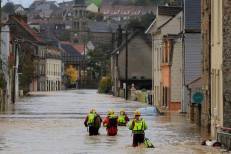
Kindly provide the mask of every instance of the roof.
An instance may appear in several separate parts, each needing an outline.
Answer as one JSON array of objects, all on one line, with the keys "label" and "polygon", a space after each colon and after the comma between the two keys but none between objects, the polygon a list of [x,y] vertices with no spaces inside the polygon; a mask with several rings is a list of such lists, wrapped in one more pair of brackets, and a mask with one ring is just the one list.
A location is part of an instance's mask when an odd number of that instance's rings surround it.
[{"label": "roof", "polygon": [[85,45],[83,44],[74,44],[73,46],[79,53],[83,55],[85,50]]},{"label": "roof", "polygon": [[111,33],[112,32],[116,32],[117,28],[118,28],[118,24],[116,23],[111,23],[100,21],[101,22],[93,21],[89,21],[88,23],[88,27],[90,32],[100,32],[104,33],[102,32],[107,32]]},{"label": "roof", "polygon": [[10,18],[17,22],[20,26],[32,36],[35,40],[36,41],[40,43],[44,43],[41,37],[39,37],[35,30],[34,30],[31,28],[29,26],[23,19],[18,18],[15,16],[11,16]]},{"label": "roof", "polygon": [[50,7],[57,6],[56,3],[56,1],[52,1],[42,0],[35,0],[30,6],[29,8],[31,9],[35,9],[37,7],[43,5],[41,6],[50,5],[52,6]]},{"label": "roof", "polygon": [[195,89],[203,87],[202,86],[203,81],[202,77],[200,77],[196,78],[196,79],[192,81],[188,84],[186,85],[191,89]]},{"label": "roof", "polygon": [[158,15],[170,16],[174,16],[179,13],[182,9],[181,7],[171,6],[158,6],[158,10],[157,8],[158,12]]},{"label": "roof", "polygon": [[[134,37],[138,35],[142,35],[142,37],[148,45],[150,45],[151,48],[151,44],[150,44],[148,39],[147,36],[148,35],[143,34],[143,31],[142,33],[138,30],[136,31],[135,31],[128,35],[128,45],[129,43]],[[118,48],[117,48],[113,51],[112,51],[111,55],[113,55],[117,53],[117,51],[118,51],[122,49],[126,46],[126,40],[124,40]]]},{"label": "roof", "polygon": [[14,4],[14,8],[15,10],[19,8],[20,7],[24,9],[24,7],[20,4]]},{"label": "roof", "polygon": [[72,1],[65,1],[57,4],[61,7],[67,6],[71,6],[75,3]]},{"label": "roof", "polygon": [[64,51],[64,53],[69,54],[67,55],[80,57],[82,56],[80,52],[74,47],[72,43],[68,42],[61,42],[61,47]]},{"label": "roof", "polygon": [[144,15],[151,12],[156,12],[156,7],[154,6],[145,6],[129,5],[102,5],[100,9],[100,12],[105,15],[110,16],[135,16]]},{"label": "roof", "polygon": [[97,13],[99,12],[99,9],[97,5],[93,3],[92,3],[88,6],[87,6],[86,10],[90,12]]},{"label": "roof", "polygon": [[[168,13],[164,12],[166,13],[160,12],[159,11],[157,12],[161,14],[159,14],[157,15],[169,16],[169,19],[159,25],[158,24],[157,30],[159,30],[174,19],[178,14],[182,12],[182,8],[181,7],[165,6],[161,6],[162,9],[165,8],[170,8],[170,10],[173,8],[178,8],[175,12],[173,11],[170,13]],[[157,16],[148,28],[145,33],[146,33],[146,34],[150,32],[153,26],[157,23],[158,19],[158,16]],[[169,9],[165,10],[167,11]]]},{"label": "roof", "polygon": [[151,29],[156,22],[156,17],[151,24],[145,32],[146,34],[150,32]]},{"label": "roof", "polygon": [[75,3],[73,4],[78,5],[85,5],[85,0],[75,0]]},{"label": "roof", "polygon": [[185,10],[184,8],[185,12],[185,31],[188,32],[200,32],[201,28],[201,0],[185,0]]}]

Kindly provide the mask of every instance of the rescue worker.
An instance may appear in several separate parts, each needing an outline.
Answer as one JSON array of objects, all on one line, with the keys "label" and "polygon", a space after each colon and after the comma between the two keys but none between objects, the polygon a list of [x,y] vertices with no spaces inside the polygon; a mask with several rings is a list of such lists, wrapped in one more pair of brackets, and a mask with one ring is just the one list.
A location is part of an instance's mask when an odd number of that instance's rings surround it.
[{"label": "rescue worker", "polygon": [[141,115],[142,114],[138,111],[135,111],[135,116],[134,120],[132,120],[129,124],[129,129],[132,130],[133,136],[133,147],[137,147],[140,144],[144,143],[145,136],[145,132],[143,132],[147,129],[147,125],[144,119],[140,117]]},{"label": "rescue worker", "polygon": [[98,115],[95,109],[91,109],[90,112],[85,119],[84,124],[87,128],[88,126],[89,136],[96,135],[100,134],[98,132],[101,125],[102,120],[99,114]]},{"label": "rescue worker", "polygon": [[126,125],[129,120],[129,119],[124,109],[123,108],[120,112],[120,114],[118,118],[118,126],[126,126]]},{"label": "rescue worker", "polygon": [[109,110],[107,115],[108,116],[104,118],[103,123],[104,127],[106,127],[108,137],[109,136],[113,136],[117,135],[117,130],[118,132],[117,125],[117,120],[118,118],[115,114],[113,110]]}]

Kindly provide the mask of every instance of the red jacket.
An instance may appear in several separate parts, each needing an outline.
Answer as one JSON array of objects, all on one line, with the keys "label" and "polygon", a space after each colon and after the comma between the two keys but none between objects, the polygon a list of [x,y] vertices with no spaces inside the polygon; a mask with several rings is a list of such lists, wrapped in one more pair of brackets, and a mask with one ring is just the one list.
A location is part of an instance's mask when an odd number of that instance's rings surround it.
[{"label": "red jacket", "polygon": [[107,130],[107,134],[110,136],[114,136],[117,135],[118,130],[117,127],[117,117],[116,116],[112,118],[113,117],[106,116],[108,117],[105,117],[103,121],[103,125],[105,126]]}]

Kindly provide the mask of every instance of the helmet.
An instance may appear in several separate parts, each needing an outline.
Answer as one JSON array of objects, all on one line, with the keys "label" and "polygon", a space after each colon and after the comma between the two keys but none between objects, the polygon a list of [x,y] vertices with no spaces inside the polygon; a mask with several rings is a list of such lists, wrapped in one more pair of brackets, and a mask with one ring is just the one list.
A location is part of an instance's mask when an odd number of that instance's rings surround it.
[{"label": "helmet", "polygon": [[125,113],[125,109],[121,109],[120,112],[121,113]]},{"label": "helmet", "polygon": [[108,110],[108,115],[110,115],[114,114],[114,111],[111,109]]},{"label": "helmet", "polygon": [[134,115],[137,116],[141,116],[141,115],[140,111],[136,110],[138,111],[135,111]]},{"label": "helmet", "polygon": [[91,113],[95,113],[97,111],[95,109],[91,109],[90,112]]}]

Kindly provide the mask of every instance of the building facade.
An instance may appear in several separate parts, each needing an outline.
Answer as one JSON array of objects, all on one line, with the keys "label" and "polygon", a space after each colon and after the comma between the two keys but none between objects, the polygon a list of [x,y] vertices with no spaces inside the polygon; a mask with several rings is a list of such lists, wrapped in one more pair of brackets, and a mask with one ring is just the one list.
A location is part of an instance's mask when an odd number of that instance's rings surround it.
[{"label": "building facade", "polygon": [[[140,32],[136,32],[131,34],[128,36],[128,56],[127,75],[128,83],[127,88],[131,90],[132,84],[134,84],[136,89],[151,89],[151,81],[152,77],[151,72],[151,65],[152,61],[151,56],[151,44],[149,44],[145,38],[144,34],[138,33]],[[121,93],[121,91],[123,92],[124,85],[126,81],[126,76],[125,72],[126,68],[125,62],[126,54],[126,41],[123,41],[121,45],[116,49],[113,52],[111,58],[111,72],[113,83],[114,83],[113,88],[113,92],[115,96],[123,96],[123,93]]]},{"label": "building facade", "polygon": [[[154,105],[160,110],[167,110],[169,109],[170,99],[171,98],[170,91],[170,65],[169,61],[166,63],[164,62],[165,58],[170,58],[170,54],[164,54],[165,51],[169,51],[170,49],[169,43],[171,39],[166,36],[171,35],[177,35],[181,32],[182,26],[181,24],[182,18],[181,8],[179,7],[162,6],[158,6],[157,11],[157,16],[156,18],[150,26],[147,31],[149,33],[152,35],[152,78],[153,84],[152,82],[153,99]],[[182,102],[178,100],[177,102]]]},{"label": "building facade", "polygon": [[86,19],[87,14],[85,0],[75,0],[75,2],[72,9],[72,41],[75,43],[84,43],[86,41],[87,33],[87,17]]},{"label": "building facade", "polygon": [[44,90],[47,91],[56,91],[61,90],[62,84],[62,65],[61,54],[61,50],[58,49],[53,47],[48,47],[47,50],[45,62],[45,80],[41,86],[41,87],[45,87]]},{"label": "building facade", "polygon": [[183,40],[183,58],[184,56],[183,63],[183,91],[182,100],[183,102],[181,107],[181,111],[183,112],[187,112],[189,111],[190,101],[191,100],[190,95],[190,90],[188,89],[188,85],[193,81],[201,77],[202,69],[201,63],[202,61],[202,47],[201,26],[201,0],[193,0],[195,1],[188,0],[184,0],[184,16],[183,35],[184,33]]}]

